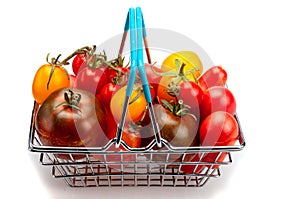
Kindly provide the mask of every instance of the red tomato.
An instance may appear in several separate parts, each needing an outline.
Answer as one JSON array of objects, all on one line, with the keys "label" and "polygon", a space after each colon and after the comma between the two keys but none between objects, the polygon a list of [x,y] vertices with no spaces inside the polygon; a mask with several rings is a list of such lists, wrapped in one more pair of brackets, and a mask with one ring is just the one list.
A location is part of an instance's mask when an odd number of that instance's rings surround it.
[{"label": "red tomato", "polygon": [[86,67],[87,67],[87,55],[85,54],[77,54],[74,58],[72,62],[72,69],[75,75],[77,75],[80,71]]},{"label": "red tomato", "polygon": [[73,88],[75,84],[76,76],[74,75],[69,75],[70,81],[70,87]]},{"label": "red tomato", "polygon": [[114,68],[108,67],[105,69],[104,74],[101,78],[101,82],[103,82],[105,84],[109,83],[113,83],[119,85],[125,85],[127,81],[128,69],[123,67],[124,66],[117,66]]},{"label": "red tomato", "polygon": [[111,82],[109,83],[108,83],[102,87],[101,91],[96,96],[99,100],[104,106],[105,107],[109,109],[111,100],[113,95],[122,87],[120,86],[115,84]]},{"label": "red tomato", "polygon": [[[203,164],[198,164],[194,165],[190,164],[183,164],[181,167],[180,171],[186,174],[197,174],[201,172],[205,167],[205,165]],[[200,153],[196,153],[190,161],[189,159],[186,161],[190,162],[198,162],[196,163],[202,162],[198,160],[201,158],[201,154]],[[183,160],[185,161],[187,160]]]},{"label": "red tomato", "polygon": [[[236,120],[230,113],[222,111],[217,111],[209,115],[202,123],[199,131],[200,135],[200,146],[230,146],[234,145],[238,138],[239,134],[239,129],[238,124]],[[222,162],[227,154],[223,153],[217,160],[218,151],[213,153],[209,153],[202,158],[203,162]],[[217,165],[212,168],[217,168]]]},{"label": "red tomato", "polygon": [[75,83],[75,87],[81,89],[86,90],[96,95],[100,92],[102,88],[105,84],[104,82],[100,81],[106,67],[102,66],[98,67],[92,67],[88,66],[81,70],[76,77]]},{"label": "red tomato", "polygon": [[228,88],[220,86],[215,86],[206,90],[203,95],[203,99],[200,107],[201,113],[201,119],[203,120],[210,114],[216,111],[225,111],[234,115],[236,111],[236,101],[232,93]]},{"label": "red tomato", "polygon": [[[118,170],[122,170],[122,166],[123,168],[128,166],[128,164],[124,163],[120,164],[119,162],[134,162],[136,157],[135,154],[129,153],[128,154],[124,153],[122,155],[118,154],[108,154],[104,157],[103,155],[94,155],[94,157],[101,161],[105,161],[104,160],[108,163],[108,167],[112,169]],[[134,129],[130,128],[125,128],[122,134],[122,139],[129,147],[134,148],[139,148],[141,144],[141,137],[140,132]],[[125,152],[127,151],[121,144],[120,148],[116,148],[114,144],[110,147],[109,147],[107,151],[120,152]],[[116,134],[116,129],[112,127],[110,131],[107,135],[108,140],[115,138]]]},{"label": "red tomato", "polygon": [[198,84],[199,84],[203,91],[207,89],[208,88],[215,86],[225,86],[227,79],[227,74],[225,70],[220,66],[216,66],[209,68],[206,72],[202,74],[198,80]]},{"label": "red tomato", "polygon": [[192,81],[184,81],[179,84],[179,91],[178,100],[183,100],[183,103],[189,106],[191,106],[190,107],[189,111],[193,114],[198,118],[200,118],[200,106],[202,102],[203,95],[203,91],[202,90],[197,83],[196,83]]},{"label": "red tomato", "polygon": [[[157,93],[157,89],[160,81],[162,77],[163,76],[160,76],[154,73],[156,72],[161,73],[162,71],[161,69],[150,64],[145,63],[145,68],[147,76],[148,81],[153,87],[155,92],[155,96]],[[152,71],[154,70],[155,72]]]}]

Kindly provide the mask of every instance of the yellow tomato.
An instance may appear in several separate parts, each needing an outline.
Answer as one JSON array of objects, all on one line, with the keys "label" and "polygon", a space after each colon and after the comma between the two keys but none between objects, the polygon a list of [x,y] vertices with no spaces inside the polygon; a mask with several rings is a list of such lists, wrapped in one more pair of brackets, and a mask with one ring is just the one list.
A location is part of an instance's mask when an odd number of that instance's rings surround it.
[{"label": "yellow tomato", "polygon": [[193,80],[193,75],[194,74],[196,78],[200,77],[200,76],[203,71],[203,65],[199,57],[195,52],[191,51],[181,51],[170,54],[165,60],[164,60],[161,67],[162,71],[166,72],[172,70],[176,70],[176,60],[178,60],[180,64],[185,64],[185,66],[183,70],[183,73],[187,73],[187,71],[193,70],[195,71],[191,74],[186,74],[187,78]]},{"label": "yellow tomato", "polygon": [[51,64],[43,64],[38,70],[35,75],[32,86],[32,93],[34,98],[37,103],[42,104],[49,95],[53,92],[61,88],[68,87],[70,86],[70,82],[68,73],[67,72],[63,67],[59,66],[54,66]]},{"label": "yellow tomato", "polygon": [[[146,108],[147,104],[145,97],[142,91],[138,90],[135,87],[132,92],[132,94],[130,98],[130,104],[129,104],[125,122],[131,121],[136,122],[140,120],[143,115]],[[116,121],[118,122],[120,121],[124,105],[124,102],[126,91],[127,86],[123,86],[125,87],[120,88],[113,96],[110,103],[110,108],[113,115]]]}]

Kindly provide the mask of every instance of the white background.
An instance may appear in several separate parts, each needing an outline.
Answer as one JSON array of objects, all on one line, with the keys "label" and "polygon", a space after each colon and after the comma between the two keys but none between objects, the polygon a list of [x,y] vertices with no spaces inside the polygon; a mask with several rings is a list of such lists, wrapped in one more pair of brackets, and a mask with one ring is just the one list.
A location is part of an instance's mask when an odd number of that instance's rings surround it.
[{"label": "white background", "polygon": [[[0,74],[1,157],[1,195],[10,197],[51,198],[208,198],[245,198],[281,197],[290,198],[299,196],[297,183],[300,176],[298,171],[299,161],[299,112],[300,34],[299,25],[300,14],[298,1],[262,1],[258,0],[246,1],[192,1],[188,0],[176,1],[91,1],[87,0],[59,1],[10,0],[0,2],[0,53],[1,59]],[[77,189],[67,187],[63,181],[52,178],[50,168],[41,166],[38,162],[38,154],[32,154],[27,149],[27,144],[33,99],[31,93],[31,83],[36,70],[45,62],[45,56],[49,51],[54,55],[60,53],[69,53],[81,46],[101,43],[122,31],[127,11],[130,6],[142,6],[147,27],[169,29],[185,35],[199,44],[209,55],[216,64],[221,64],[228,71],[228,83],[237,100],[239,117],[245,134],[247,145],[243,152],[233,153],[233,164],[222,168],[222,176],[217,179],[212,179],[202,188],[99,188]]]}]

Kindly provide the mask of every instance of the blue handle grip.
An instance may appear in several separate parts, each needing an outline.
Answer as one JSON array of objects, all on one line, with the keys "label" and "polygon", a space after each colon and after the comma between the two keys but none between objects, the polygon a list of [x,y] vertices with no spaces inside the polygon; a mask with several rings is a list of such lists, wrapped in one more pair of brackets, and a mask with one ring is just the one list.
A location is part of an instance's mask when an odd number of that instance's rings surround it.
[{"label": "blue handle grip", "polygon": [[126,96],[129,97],[131,96],[134,85],[135,80],[136,76],[137,59],[136,38],[136,30],[135,13],[134,8],[130,8],[129,11],[128,16],[129,14],[129,21],[130,39],[130,53],[131,61],[130,59],[131,64],[130,69],[127,86],[126,91]]},{"label": "blue handle grip", "polygon": [[138,64],[139,74],[141,79],[145,97],[147,102],[152,102],[152,99],[148,82],[146,72],[144,67],[143,52],[143,42],[144,30],[144,26],[142,14],[141,9],[142,8],[138,7],[136,9],[136,17],[137,35],[137,54]]}]

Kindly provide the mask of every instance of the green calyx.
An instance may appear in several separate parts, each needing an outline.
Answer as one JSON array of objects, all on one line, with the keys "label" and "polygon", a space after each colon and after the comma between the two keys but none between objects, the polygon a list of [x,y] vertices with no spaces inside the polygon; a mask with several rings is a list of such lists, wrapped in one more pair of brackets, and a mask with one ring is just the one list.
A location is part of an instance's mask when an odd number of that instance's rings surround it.
[{"label": "green calyx", "polygon": [[60,107],[62,106],[66,106],[70,108],[72,108],[79,111],[80,113],[81,111],[80,107],[79,109],[79,105],[81,98],[81,94],[77,93],[76,93],[70,89],[69,88],[66,92],[65,90],[64,96],[65,102],[63,102],[59,104],[54,108],[55,110]]},{"label": "green calyx", "polygon": [[161,101],[162,105],[166,108],[176,116],[180,117],[184,117],[184,116],[188,115],[192,116],[195,120],[197,120],[195,115],[191,114],[189,110],[191,107],[185,104],[184,104],[183,100],[179,100],[178,103],[170,102],[167,101],[162,99]]}]

